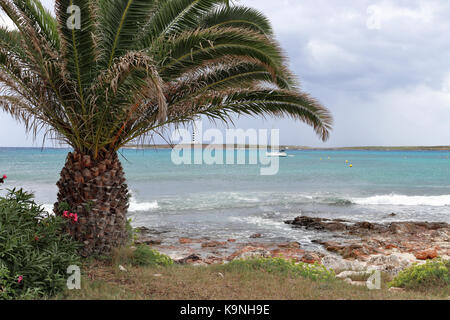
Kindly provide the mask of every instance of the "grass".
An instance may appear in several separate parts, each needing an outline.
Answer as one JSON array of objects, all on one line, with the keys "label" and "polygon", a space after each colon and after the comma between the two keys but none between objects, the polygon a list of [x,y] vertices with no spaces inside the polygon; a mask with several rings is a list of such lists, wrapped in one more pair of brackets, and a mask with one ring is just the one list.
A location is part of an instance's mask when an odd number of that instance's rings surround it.
[{"label": "grass", "polygon": [[450,285],[450,260],[435,259],[427,261],[425,264],[419,265],[414,265],[400,272],[395,279],[393,279],[388,285],[399,287],[418,290],[420,291],[425,290],[431,287],[438,288],[448,288]]},{"label": "grass", "polygon": [[364,287],[353,286],[333,277],[328,277],[315,280],[303,271],[297,272],[285,263],[252,260],[247,262],[239,262],[222,265],[201,266],[175,265],[157,266],[153,265],[143,266],[133,266],[133,264],[123,264],[128,271],[119,271],[119,262],[125,263],[124,257],[131,255],[122,252],[109,260],[93,260],[85,265],[81,290],[66,291],[55,298],[58,299],[114,300],[119,299],[148,300],[172,300],[176,299],[185,300],[235,300],[239,299],[254,300],[264,300],[268,299],[281,300],[360,300],[393,299],[397,300],[414,299],[447,299],[450,293],[450,286],[418,291],[408,290],[401,292],[390,292],[385,280],[381,290],[370,290]]}]

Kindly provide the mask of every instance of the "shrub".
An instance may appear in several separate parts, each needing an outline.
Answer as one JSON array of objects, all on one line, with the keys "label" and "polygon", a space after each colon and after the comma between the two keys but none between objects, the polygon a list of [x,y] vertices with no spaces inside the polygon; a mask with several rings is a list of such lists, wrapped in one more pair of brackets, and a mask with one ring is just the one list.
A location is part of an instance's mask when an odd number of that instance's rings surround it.
[{"label": "shrub", "polygon": [[335,275],[333,271],[326,269],[323,265],[317,264],[297,263],[293,260],[287,260],[280,258],[254,258],[256,259],[234,260],[227,264],[225,268],[236,270],[248,271],[255,270],[262,270],[266,272],[275,273],[298,276],[315,280],[330,280],[335,279]]},{"label": "shrub", "polygon": [[171,258],[152,249],[146,245],[139,245],[135,249],[131,258],[131,264],[138,266],[168,266],[173,264],[173,260]]},{"label": "shrub", "polygon": [[51,296],[64,288],[68,276],[66,272],[69,265],[79,265],[80,260],[77,251],[79,244],[72,240],[70,236],[63,231],[64,225],[71,222],[60,217],[52,216],[47,213],[33,201],[33,195],[22,190],[8,190],[6,197],[0,197],[0,299],[13,299],[36,298],[44,296]]},{"label": "shrub", "polygon": [[391,287],[401,287],[411,289],[425,289],[428,287],[444,287],[450,285],[450,260],[445,260],[439,259],[429,260],[425,264],[419,265],[416,264],[400,272],[388,285]]}]

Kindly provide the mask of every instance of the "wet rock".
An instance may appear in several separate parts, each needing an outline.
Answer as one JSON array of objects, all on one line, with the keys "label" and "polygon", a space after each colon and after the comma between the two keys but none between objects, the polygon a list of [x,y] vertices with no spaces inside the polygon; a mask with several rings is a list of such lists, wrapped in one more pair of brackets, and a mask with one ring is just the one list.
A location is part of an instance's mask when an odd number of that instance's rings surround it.
[{"label": "wet rock", "polygon": [[300,248],[300,244],[297,242],[288,242],[284,243],[281,243],[277,245],[278,247],[283,248]]},{"label": "wet rock", "polygon": [[327,251],[337,253],[342,253],[342,252],[345,247],[336,242],[332,241],[323,241],[317,240],[313,242],[315,242],[324,246]]},{"label": "wet rock", "polygon": [[204,242],[201,244],[202,248],[210,248],[219,247],[223,247],[227,246],[227,242],[213,241],[209,241],[211,242]]},{"label": "wet rock", "polygon": [[167,230],[155,229],[151,229],[144,226],[140,226],[142,227],[138,227],[134,228],[134,231],[142,236],[149,235],[149,234],[158,235],[170,232]]},{"label": "wet rock", "polygon": [[196,262],[198,262],[202,260],[201,256],[197,254],[192,254],[186,257],[175,261],[175,263],[180,264],[192,264]]},{"label": "wet rock", "polygon": [[321,218],[315,218],[304,216],[300,216],[292,220],[285,221],[286,224],[290,224],[296,227],[303,227],[306,229],[320,230],[327,231],[342,231],[347,230],[347,225],[342,222],[346,222],[342,220],[338,221],[339,220],[332,220]]},{"label": "wet rock", "polygon": [[439,223],[435,222],[431,223],[427,222],[395,222],[390,224],[389,228],[392,233],[397,234],[414,234],[421,233],[425,231],[436,230],[447,228],[450,226],[446,223]]},{"label": "wet rock", "polygon": [[199,239],[184,238],[180,238],[179,241],[180,244],[187,244],[200,243],[203,241]]},{"label": "wet rock", "polygon": [[142,227],[138,227],[134,228],[135,231],[139,233],[150,233],[150,229],[144,226],[140,226]]},{"label": "wet rock", "polygon": [[258,238],[262,238],[262,234],[258,233],[256,233],[252,235],[249,237],[253,239]]}]

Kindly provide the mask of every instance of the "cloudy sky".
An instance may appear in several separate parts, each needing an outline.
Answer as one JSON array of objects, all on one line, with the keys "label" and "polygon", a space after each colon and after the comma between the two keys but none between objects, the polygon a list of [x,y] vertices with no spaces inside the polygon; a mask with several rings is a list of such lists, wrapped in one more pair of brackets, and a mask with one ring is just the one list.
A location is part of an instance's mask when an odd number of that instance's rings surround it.
[{"label": "cloudy sky", "polygon": [[[280,128],[281,144],[320,146],[395,145],[450,145],[450,41],[448,37],[450,33],[450,1],[444,0],[241,0],[240,3],[259,9],[269,17],[273,24],[276,35],[290,59],[291,68],[299,77],[303,89],[318,99],[330,109],[335,119],[334,129],[328,142],[322,143],[308,126],[288,120],[239,119],[236,123],[239,128]],[[0,146],[40,146],[41,141],[35,142],[25,134],[23,128],[8,116],[0,112]],[[44,0],[45,5],[52,8],[54,1]],[[0,19],[0,23],[5,24],[6,20]]]}]

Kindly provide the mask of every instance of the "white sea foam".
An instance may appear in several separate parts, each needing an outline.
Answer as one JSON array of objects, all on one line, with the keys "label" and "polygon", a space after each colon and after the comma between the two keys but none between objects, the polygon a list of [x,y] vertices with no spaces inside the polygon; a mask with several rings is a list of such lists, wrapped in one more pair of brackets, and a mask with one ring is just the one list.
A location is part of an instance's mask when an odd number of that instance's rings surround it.
[{"label": "white sea foam", "polygon": [[134,198],[130,198],[130,203],[128,211],[130,212],[147,211],[154,210],[159,208],[158,202],[157,201],[147,202],[137,202]]},{"label": "white sea foam", "polygon": [[45,211],[50,214],[53,214],[53,210],[54,206],[53,204],[44,204],[40,206],[45,210],[43,211]]},{"label": "white sea foam", "polygon": [[229,217],[230,221],[236,222],[245,223],[256,226],[269,228],[273,229],[274,228],[286,230],[284,229],[291,229],[282,221],[272,220],[257,216],[248,216],[246,217]]},{"label": "white sea foam", "polygon": [[412,196],[391,194],[389,195],[380,195],[364,198],[353,198],[352,201],[353,203],[361,205],[388,205],[411,206],[450,206],[450,195],[432,196]]},{"label": "white sea foam", "polygon": [[[128,211],[131,212],[147,211],[154,210],[159,208],[158,202],[157,201],[147,202],[137,202],[134,198],[130,198],[130,205]],[[44,204],[40,206],[42,206],[44,210],[50,214],[53,214],[53,204]]]}]

